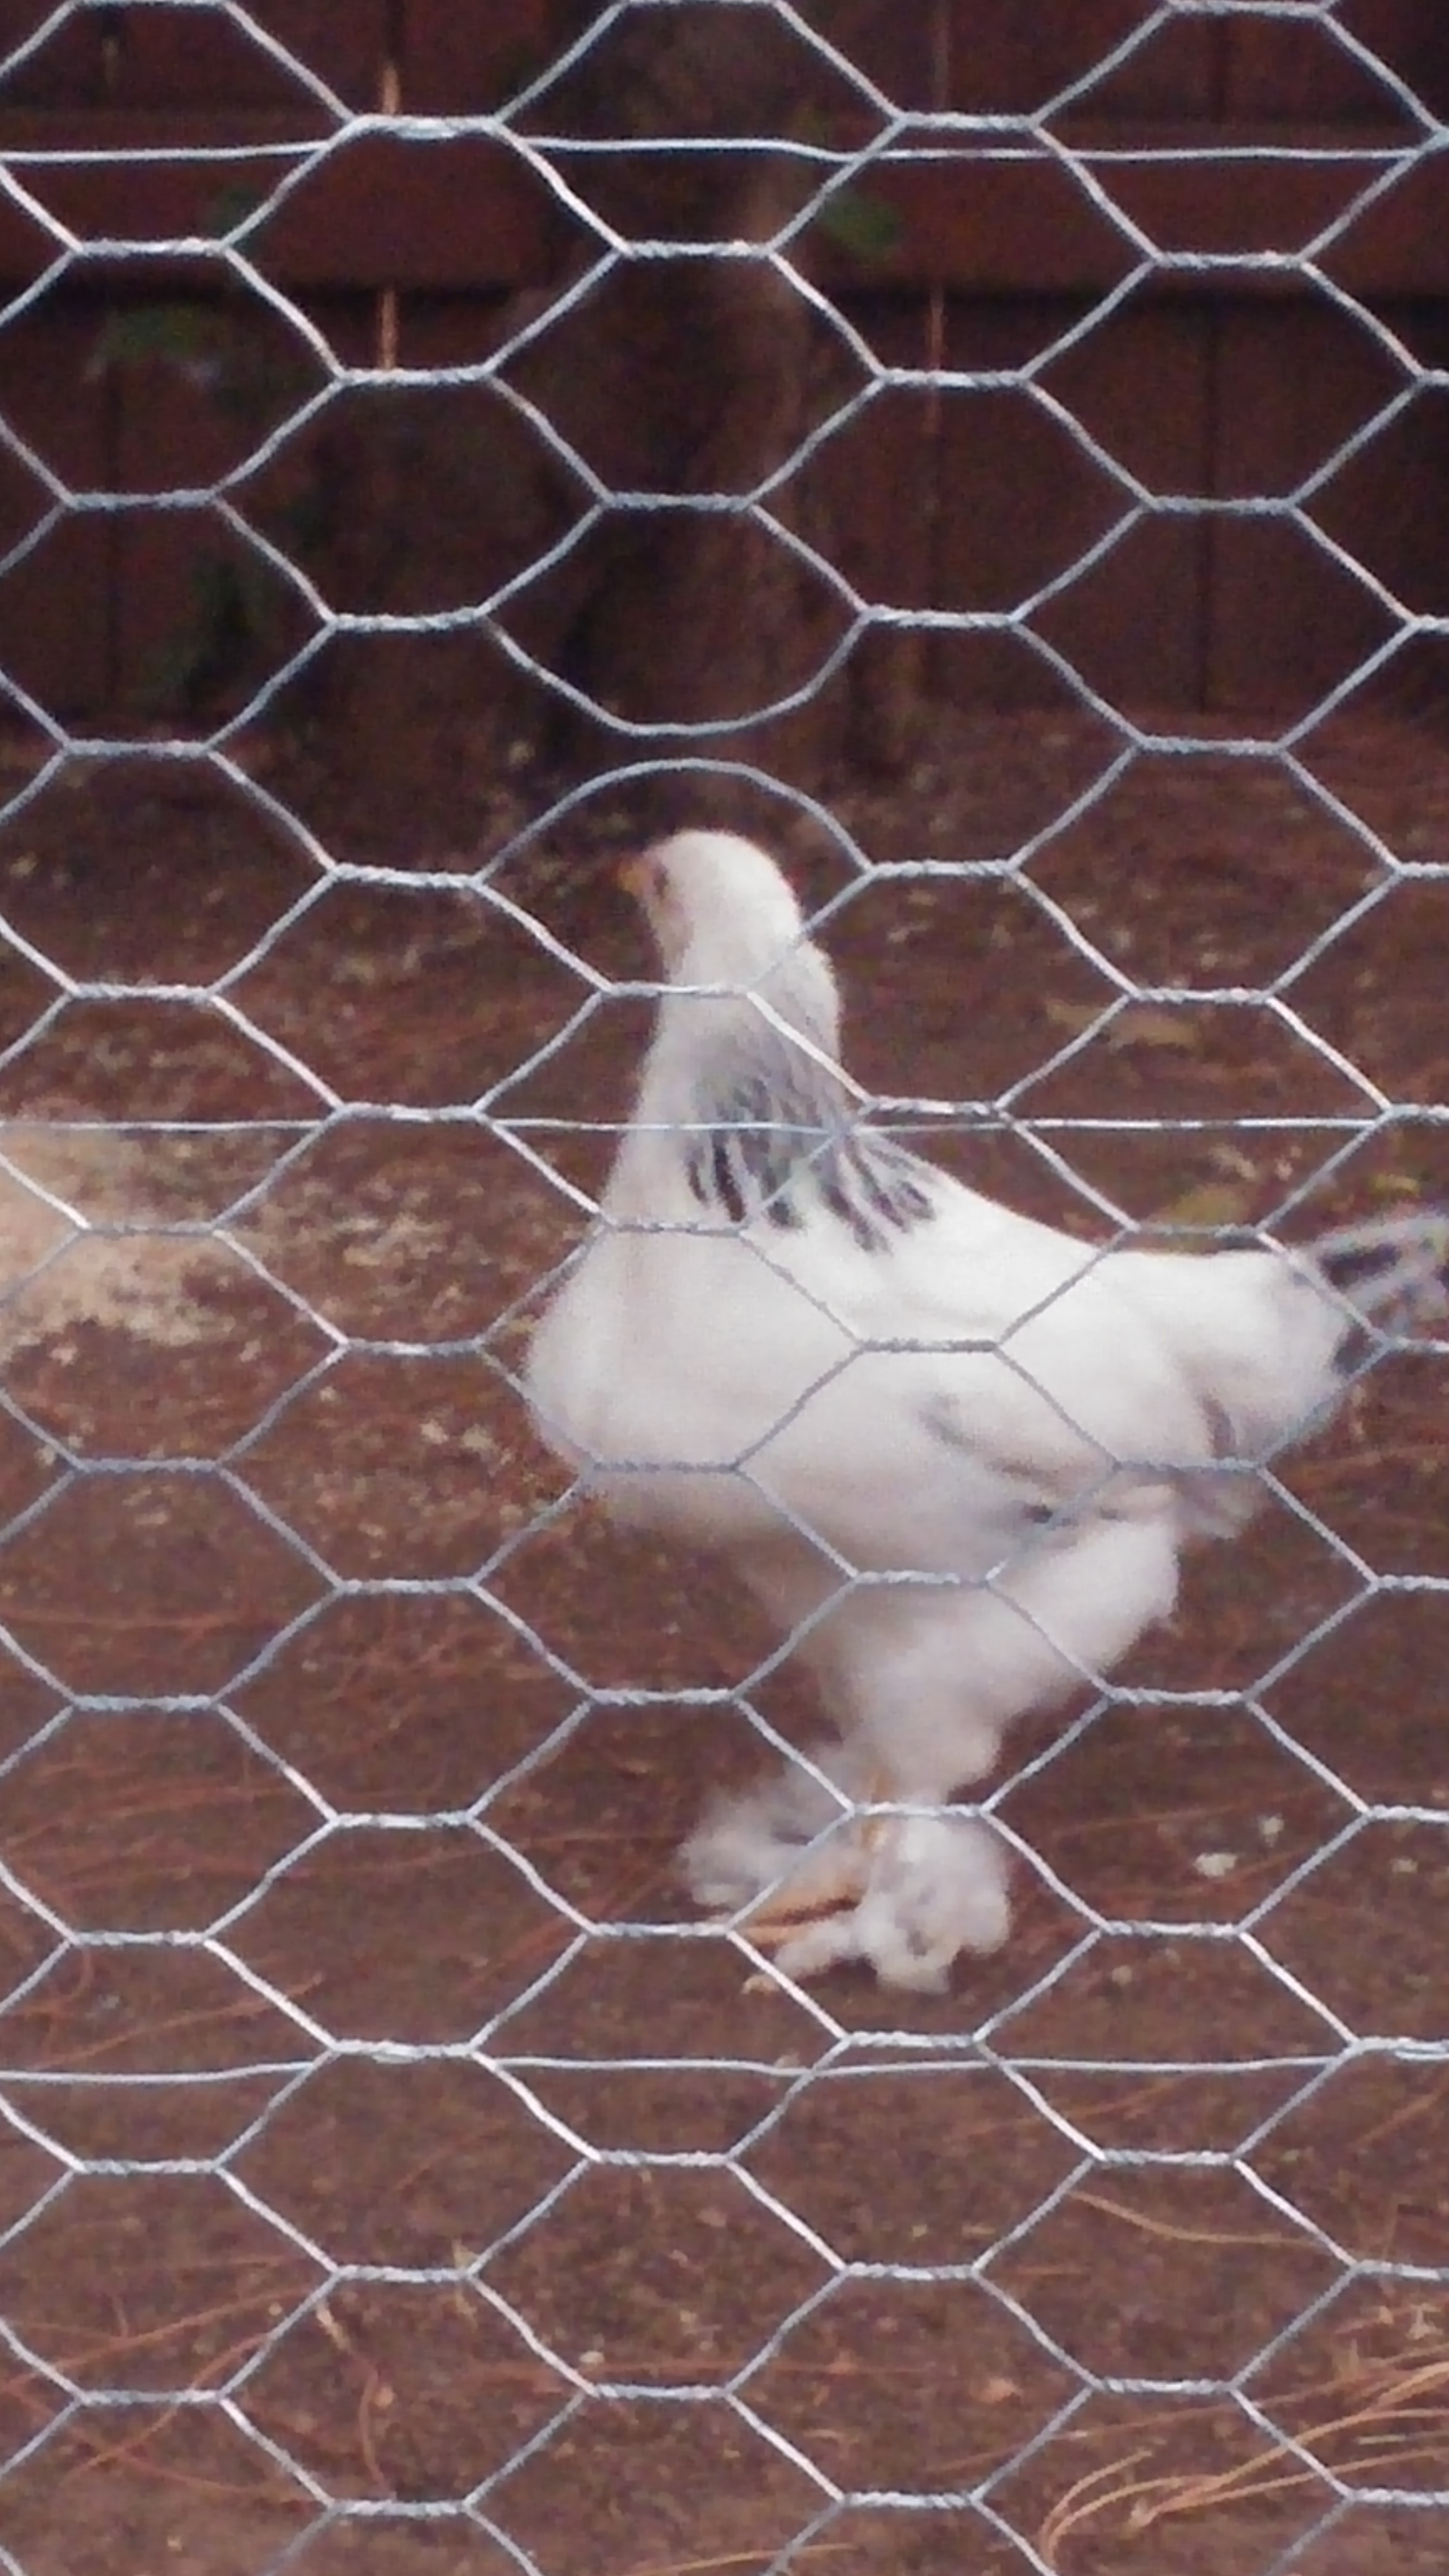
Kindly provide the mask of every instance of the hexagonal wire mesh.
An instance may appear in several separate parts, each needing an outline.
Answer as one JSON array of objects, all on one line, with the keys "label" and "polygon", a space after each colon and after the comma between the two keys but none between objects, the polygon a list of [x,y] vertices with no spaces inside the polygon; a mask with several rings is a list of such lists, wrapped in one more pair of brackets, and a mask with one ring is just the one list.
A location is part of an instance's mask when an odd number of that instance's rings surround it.
[{"label": "hexagonal wire mesh", "polygon": [[[1045,1731],[1022,1726],[986,1803],[1020,1858],[1021,1923],[942,1999],[888,1995],[834,1976],[807,1990],[670,1899],[668,1857],[700,1780],[775,1745],[797,1717],[788,1667],[645,1540],[604,1539],[530,1444],[517,1399],[530,1295],[560,1273],[603,1169],[643,960],[588,879],[646,787],[725,787],[787,847],[855,981],[879,1005],[861,1054],[888,1121],[1035,1212],[1109,1236],[1153,1215],[1200,1239],[1241,1224],[1340,1214],[1445,1185],[1437,1145],[1439,844],[1449,760],[1399,709],[1348,720],[1366,688],[1444,633],[1338,502],[1444,392],[1422,277],[1397,302],[1374,229],[1427,202],[1448,140],[1412,20],[1348,0],[1247,0],[1048,13],[1027,42],[949,7],[904,13],[782,0],[514,12],[519,51],[472,96],[456,50],[431,94],[425,12],[356,11],[344,30],[237,0],[11,13],[4,179],[7,389],[3,2565],[28,2571],[1296,2568],[1315,2576],[1442,2563],[1449,2364],[1442,2192],[1448,2085],[1437,1939],[1449,1772],[1437,1749],[1430,1628],[1444,1594],[1432,1353],[1358,1395],[1347,1427],[1286,1463],[1249,1554],[1222,1553],[1154,1658]],[[716,479],[658,474],[576,383],[645,309],[629,301],[661,268],[746,294],[736,351],[808,326],[813,391]],[[727,557],[678,594],[686,620],[713,601],[702,683],[662,713],[655,674],[548,608],[517,613],[603,548],[625,625],[642,614],[638,562],[609,550],[629,513],[741,531],[812,595],[753,698],[730,696],[728,635],[766,597]],[[1173,442],[1207,335],[1219,334],[1215,399],[1294,368],[1261,326],[1286,286],[1360,370],[1289,470],[1244,434],[1217,480]],[[1291,718],[1194,713],[1234,693],[1175,692],[1175,623],[1198,563],[1240,652],[1332,570],[1356,603],[1301,653]],[[471,149],[489,220],[532,187],[543,276],[495,277],[488,338],[441,289],[414,319],[428,155]],[[496,782],[451,833],[433,820],[472,792],[396,639],[488,648]],[[771,722],[822,711],[886,647],[884,691],[841,720],[874,729],[888,783],[773,789]],[[1194,82],[1229,40],[1303,47],[1358,105],[1293,122],[1293,77],[1258,123],[1161,75],[1185,46]],[[760,64],[755,126],[711,127],[677,62],[600,74],[636,41],[729,20]],[[902,227],[968,190],[919,346],[889,302]],[[890,458],[886,536],[851,549],[873,447]],[[199,140],[176,37],[237,109]],[[1093,506],[1036,543],[1045,492],[1085,468]],[[1033,500],[994,524],[995,465],[1032,456]],[[539,706],[595,726],[590,758],[531,737]],[[413,585],[375,553],[402,513],[424,567]],[[663,229],[647,181],[663,150],[688,216]],[[834,522],[804,488],[823,459],[850,459]],[[511,437],[543,455],[567,504],[520,480]],[[929,577],[897,555],[914,476]],[[510,495],[486,547],[465,516],[484,486]],[[338,799],[325,740],[338,725],[357,775]],[[606,317],[550,374],[549,336]],[[664,352],[671,402],[690,401],[679,349]]]}]

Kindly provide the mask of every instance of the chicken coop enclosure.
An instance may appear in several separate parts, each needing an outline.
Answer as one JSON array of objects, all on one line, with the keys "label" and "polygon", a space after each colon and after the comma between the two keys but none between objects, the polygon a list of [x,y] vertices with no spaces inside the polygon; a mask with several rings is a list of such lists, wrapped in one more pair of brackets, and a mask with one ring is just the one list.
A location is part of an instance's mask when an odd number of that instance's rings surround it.
[{"label": "chicken coop enclosure", "polygon": [[531,1323],[596,1203],[648,1029],[653,967],[613,866],[664,825],[724,820],[780,857],[843,976],[847,1059],[880,1128],[1084,1244],[1277,1238],[1449,1200],[1449,15],[1418,0],[217,0],[0,1],[0,2566],[30,2576],[1236,2576],[1439,2576],[1449,2554],[1449,1431],[1441,1344],[1378,1352],[1337,1421],[1268,1464],[1248,1536],[1195,1558],[1174,1620],[1050,1719],[1024,1721],[980,1798],[1015,1872],[1011,1940],[924,1996],[841,1971],[801,1985],[690,1907],[673,1862],[706,1794],[812,1735],[810,1693],[717,1567],[607,1527],[531,1430],[519,1383]]}]

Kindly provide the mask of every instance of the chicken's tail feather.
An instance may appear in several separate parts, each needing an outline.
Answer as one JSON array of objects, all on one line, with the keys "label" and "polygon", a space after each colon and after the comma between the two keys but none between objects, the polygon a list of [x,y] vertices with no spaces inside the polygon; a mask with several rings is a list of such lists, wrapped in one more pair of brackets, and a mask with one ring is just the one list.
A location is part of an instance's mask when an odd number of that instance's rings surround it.
[{"label": "chicken's tail feather", "polygon": [[1348,1374],[1356,1370],[1384,1338],[1422,1333],[1449,1313],[1449,1212],[1413,1211],[1334,1230],[1305,1247],[1316,1273],[1345,1307],[1343,1336],[1334,1355],[1337,1368]]}]

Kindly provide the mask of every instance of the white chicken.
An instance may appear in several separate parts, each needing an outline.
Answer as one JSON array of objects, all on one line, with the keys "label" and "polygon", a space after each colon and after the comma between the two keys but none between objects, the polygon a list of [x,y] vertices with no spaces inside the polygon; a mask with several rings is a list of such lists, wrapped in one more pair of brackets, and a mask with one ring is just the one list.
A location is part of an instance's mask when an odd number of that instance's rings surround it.
[{"label": "white chicken", "polygon": [[1376,1348],[1446,1312],[1449,1217],[1414,1213],[1335,1233],[1290,1253],[1268,1243],[1203,1256],[1090,1246],[981,1197],[868,1124],[859,1093],[840,1070],[837,983],[781,872],[765,852],[729,833],[681,831],[624,872],[653,929],[667,981],[633,1111],[592,1230],[536,1330],[527,1387],[540,1430],[621,1519],[724,1552],[815,1679],[840,1739],[708,1811],[682,1854],[690,1891],[756,1940],[778,1939],[780,1969],[795,1978],[859,1957],[892,1986],[937,1988],[958,1952],[994,1949],[1009,1928],[1005,1856],[990,1826],[949,1802],[989,1773],[1011,1720],[1106,1677],[1146,1628],[1172,1612],[1184,1545],[1241,1528],[1260,1493],[1255,1468],[1323,1418]]}]

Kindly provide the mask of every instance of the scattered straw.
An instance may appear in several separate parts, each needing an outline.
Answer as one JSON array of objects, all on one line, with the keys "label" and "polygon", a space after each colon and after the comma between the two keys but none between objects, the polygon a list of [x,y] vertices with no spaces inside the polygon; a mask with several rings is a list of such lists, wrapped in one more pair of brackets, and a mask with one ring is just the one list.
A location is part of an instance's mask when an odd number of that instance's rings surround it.
[{"label": "scattered straw", "polygon": [[1089,2207],[1151,2235],[1173,2242],[1219,2247],[1296,2248],[1301,2241],[1285,2231],[1219,2231],[1184,2227],[1119,2204],[1105,2196],[1085,2191],[1072,2194],[1068,2205]]},{"label": "scattered straw", "polygon": [[[1342,2478],[1356,2467],[1400,2471],[1424,2459],[1442,2463],[1449,2434],[1449,2343],[1437,2359],[1410,2362],[1403,2356],[1365,2364],[1354,2354],[1351,2372],[1339,2371],[1327,2385],[1341,2388],[1356,2376],[1364,2390],[1357,2404],[1319,2419],[1295,2435],[1277,2440],[1223,2471],[1133,2475],[1154,2457],[1154,2444],[1143,2445],[1081,2477],[1057,2501],[1038,2530],[1037,2548],[1050,2569],[1060,2568],[1062,2544],[1087,2523],[1118,2515],[1123,2537],[1134,2539],[1169,2519],[1203,2515],[1225,2505],[1253,2502],[1314,2483],[1320,2473],[1297,2457],[1302,2450],[1324,2455],[1324,2471]],[[1370,2450],[1371,2458],[1333,2463],[1324,2449],[1346,2443]],[[1439,2438],[1431,2443],[1418,2438],[1427,2422],[1435,2425]],[[1297,2392],[1296,2402],[1321,2391],[1318,2385]]]}]

